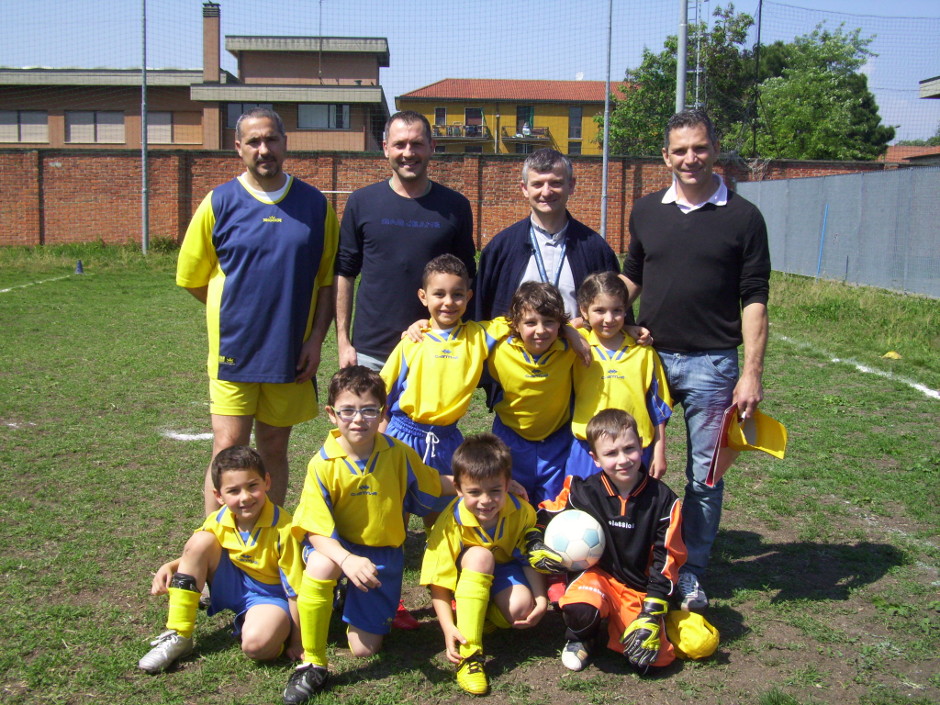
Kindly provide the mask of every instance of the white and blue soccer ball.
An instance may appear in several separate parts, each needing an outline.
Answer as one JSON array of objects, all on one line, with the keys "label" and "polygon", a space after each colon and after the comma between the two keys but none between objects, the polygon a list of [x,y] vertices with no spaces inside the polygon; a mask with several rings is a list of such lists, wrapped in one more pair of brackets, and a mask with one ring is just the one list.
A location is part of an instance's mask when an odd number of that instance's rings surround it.
[{"label": "white and blue soccer ball", "polygon": [[605,535],[599,522],[588,513],[575,509],[568,509],[555,516],[546,527],[544,541],[547,546],[561,556],[563,565],[570,571],[583,571],[597,563],[603,554],[605,546]]}]

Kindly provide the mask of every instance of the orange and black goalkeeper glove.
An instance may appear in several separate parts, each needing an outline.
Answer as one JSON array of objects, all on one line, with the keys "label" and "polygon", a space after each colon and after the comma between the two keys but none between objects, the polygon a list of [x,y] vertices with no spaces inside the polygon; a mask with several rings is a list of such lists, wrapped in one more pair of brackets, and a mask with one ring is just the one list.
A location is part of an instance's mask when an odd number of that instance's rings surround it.
[{"label": "orange and black goalkeeper glove", "polygon": [[621,638],[621,642],[624,646],[624,655],[630,663],[640,669],[645,669],[656,660],[661,644],[660,635],[663,629],[663,618],[668,611],[668,604],[664,599],[647,597],[644,601],[641,613],[627,628]]}]

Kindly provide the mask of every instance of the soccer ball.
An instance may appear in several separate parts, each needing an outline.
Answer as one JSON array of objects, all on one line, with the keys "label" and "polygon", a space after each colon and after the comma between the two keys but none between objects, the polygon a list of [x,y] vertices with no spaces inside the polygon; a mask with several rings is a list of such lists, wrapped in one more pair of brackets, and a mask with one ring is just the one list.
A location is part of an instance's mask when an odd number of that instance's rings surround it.
[{"label": "soccer ball", "polygon": [[583,571],[597,563],[602,556],[605,546],[605,535],[599,522],[585,511],[570,509],[557,514],[549,523],[545,530],[544,541],[547,546],[561,556],[563,565],[570,571]]}]

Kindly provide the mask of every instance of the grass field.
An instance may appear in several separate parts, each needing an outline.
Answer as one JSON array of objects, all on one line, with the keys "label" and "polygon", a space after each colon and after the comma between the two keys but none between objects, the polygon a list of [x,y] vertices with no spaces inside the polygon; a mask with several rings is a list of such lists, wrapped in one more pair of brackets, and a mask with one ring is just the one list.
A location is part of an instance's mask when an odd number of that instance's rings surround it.
[{"label": "grass field", "polygon": [[[725,513],[707,585],[713,604],[709,615],[723,635],[717,656],[702,663],[679,663],[647,680],[628,674],[620,658],[607,651],[584,673],[568,673],[557,660],[563,632],[558,613],[550,613],[535,630],[488,636],[493,703],[734,703],[764,705],[940,703],[940,401],[928,394],[940,386],[940,309],[936,301],[774,275],[764,410],[788,425],[791,439],[786,460],[746,453],[728,476]],[[38,250],[0,249],[0,461],[4,473],[0,498],[0,703],[275,704],[291,667],[285,662],[259,666],[246,660],[231,641],[225,616],[199,617],[196,654],[170,673],[148,677],[135,666],[165,620],[165,599],[147,595],[153,569],[176,554],[201,517],[200,483],[211,443],[170,439],[165,433],[208,433],[203,313],[197,302],[173,285],[174,255],[160,250],[142,258],[133,248],[87,246]],[[415,585],[422,535],[409,538],[406,602],[425,623],[418,632],[391,634],[384,654],[364,662],[351,661],[342,647],[333,651],[334,688],[319,699],[325,703],[445,703],[469,700],[455,686],[425,592]],[[328,426],[323,417],[295,429],[288,508],[297,504],[306,462],[319,446]],[[670,485],[681,490],[682,427],[679,419],[669,426]],[[478,398],[463,430],[484,430],[490,421]],[[335,367],[335,348],[329,339],[319,377],[321,390]],[[86,274],[71,274],[81,258]],[[332,643],[344,643],[338,626]]]}]

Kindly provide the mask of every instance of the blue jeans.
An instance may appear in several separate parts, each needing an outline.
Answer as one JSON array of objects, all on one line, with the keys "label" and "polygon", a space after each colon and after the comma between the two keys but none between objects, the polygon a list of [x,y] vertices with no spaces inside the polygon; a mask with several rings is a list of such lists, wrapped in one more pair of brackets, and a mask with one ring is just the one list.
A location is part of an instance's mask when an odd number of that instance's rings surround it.
[{"label": "blue jeans", "polygon": [[707,472],[720,429],[723,412],[731,403],[734,389],[738,379],[738,355],[736,349],[685,353],[658,351],[674,402],[682,405],[687,432],[686,445],[687,451],[686,474],[687,481],[683,503],[683,517],[682,534],[688,553],[685,569],[702,578],[707,568],[709,557],[720,523],[723,494],[723,479],[713,487],[708,487],[705,483]]}]

